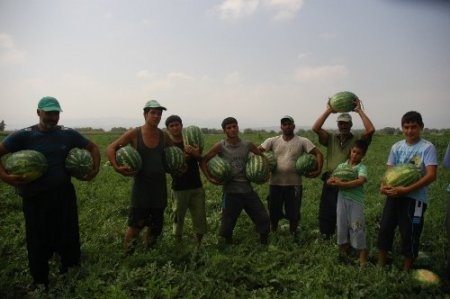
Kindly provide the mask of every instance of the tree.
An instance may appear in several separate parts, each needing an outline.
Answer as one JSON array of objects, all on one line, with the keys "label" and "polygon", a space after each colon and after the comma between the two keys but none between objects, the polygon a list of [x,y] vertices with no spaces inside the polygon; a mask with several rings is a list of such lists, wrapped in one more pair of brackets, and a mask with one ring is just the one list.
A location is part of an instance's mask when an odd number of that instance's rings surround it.
[{"label": "tree", "polygon": [[0,132],[3,132],[5,129],[6,125],[3,119],[0,123]]}]

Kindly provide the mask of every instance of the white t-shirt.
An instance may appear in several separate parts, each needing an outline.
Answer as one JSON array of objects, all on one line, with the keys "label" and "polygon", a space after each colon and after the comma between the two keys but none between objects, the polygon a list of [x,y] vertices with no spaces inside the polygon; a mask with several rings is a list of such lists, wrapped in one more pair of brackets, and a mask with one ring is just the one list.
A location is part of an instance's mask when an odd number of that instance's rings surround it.
[{"label": "white t-shirt", "polygon": [[281,134],[280,136],[272,137],[265,140],[261,145],[266,151],[273,151],[277,159],[277,166],[275,172],[272,173],[269,183],[270,185],[285,186],[298,186],[302,184],[301,177],[296,173],[295,164],[299,156],[304,153],[308,153],[315,148],[315,145],[307,138],[295,135],[290,141],[285,141]]}]

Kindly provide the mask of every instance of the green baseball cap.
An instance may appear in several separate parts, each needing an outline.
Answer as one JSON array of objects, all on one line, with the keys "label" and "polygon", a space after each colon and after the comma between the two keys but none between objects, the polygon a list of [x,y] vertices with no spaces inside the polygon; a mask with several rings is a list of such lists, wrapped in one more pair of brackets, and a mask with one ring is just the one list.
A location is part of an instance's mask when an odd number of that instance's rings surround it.
[{"label": "green baseball cap", "polygon": [[145,110],[146,109],[154,109],[167,110],[166,108],[162,106],[155,100],[149,100],[145,105],[143,109]]},{"label": "green baseball cap", "polygon": [[57,111],[62,112],[62,110],[58,101],[56,98],[48,96],[46,96],[41,99],[38,104],[38,109],[45,111]]}]

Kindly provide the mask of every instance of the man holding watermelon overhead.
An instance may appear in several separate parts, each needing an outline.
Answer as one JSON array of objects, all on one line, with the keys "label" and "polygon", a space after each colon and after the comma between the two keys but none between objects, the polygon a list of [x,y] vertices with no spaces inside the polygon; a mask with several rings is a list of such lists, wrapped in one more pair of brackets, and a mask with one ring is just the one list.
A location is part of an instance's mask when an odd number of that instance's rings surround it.
[{"label": "man holding watermelon overhead", "polygon": [[[150,229],[145,241],[148,247],[153,247],[156,243],[157,239],[162,233],[164,218],[164,212],[167,205],[167,199],[166,174],[164,159],[164,148],[173,144],[167,133],[158,128],[163,111],[167,109],[162,106],[155,100],[150,100],[144,105],[143,114],[145,121],[144,125],[129,130],[113,142],[107,148],[107,156],[113,168],[119,173],[125,176],[133,177],[133,183],[128,220],[128,227],[125,235],[124,246],[126,254],[130,254],[133,250],[133,246],[130,246],[130,242],[134,241],[138,236],[141,230],[146,226]],[[140,169],[131,169],[126,165],[120,165],[116,155],[119,149],[131,145],[130,150],[137,150],[138,155],[142,160]]]},{"label": "man holding watermelon overhead", "polygon": [[[320,232],[328,238],[334,234],[336,229],[336,215],[338,188],[328,185],[327,181],[334,169],[341,163],[347,160],[351,148],[356,140],[360,139],[365,140],[369,145],[375,129],[371,121],[361,107],[361,101],[353,93],[347,92],[341,92],[333,96],[327,104],[326,110],[322,113],[313,125],[312,130],[318,135],[320,144],[327,148],[325,172],[322,175],[323,185],[319,209],[319,226]],[[337,118],[338,133],[329,132],[322,128],[323,125],[330,115],[338,112],[351,111],[346,109],[351,109],[360,116],[365,129],[364,133],[360,134],[354,134],[351,132],[352,124],[352,116],[348,113],[341,113]]]},{"label": "man holding watermelon overhead", "polygon": [[21,175],[15,175],[6,172],[2,164],[0,162],[0,178],[11,185],[16,186],[23,200],[23,207],[25,222],[29,267],[34,282],[27,290],[30,294],[39,289],[47,289],[49,282],[49,259],[56,251],[61,257],[61,273],[67,272],[68,268],[79,265],[80,259],[80,243],[78,217],[75,189],[71,182],[70,174],[65,167],[65,159],[71,149],[76,148],[84,148],[89,151],[93,159],[93,168],[82,180],[90,180],[96,176],[99,170],[100,156],[98,146],[74,130],[58,126],[59,116],[62,109],[57,99],[53,97],[44,97],[38,102],[37,113],[40,123],[10,134],[0,145],[0,157],[10,152],[12,153],[24,150],[33,150],[41,153],[45,156],[48,166],[47,171],[35,180],[30,182]]},{"label": "man holding watermelon overhead", "polygon": [[[380,188],[380,192],[386,196],[378,237],[377,245],[379,250],[378,264],[383,267],[387,261],[387,254],[392,248],[396,228],[398,225],[401,238],[401,247],[402,253],[405,257],[404,262],[403,269],[408,270],[412,269],[414,260],[418,255],[420,242],[420,238],[424,223],[424,214],[427,208],[428,203],[427,192],[428,185],[432,183],[436,178],[437,172],[437,157],[435,145],[421,137],[421,132],[424,127],[421,114],[415,111],[409,111],[402,116],[401,123],[402,129],[405,139],[397,142],[393,145],[390,151],[387,163],[388,170],[398,165],[407,164],[412,164],[417,168],[421,175],[419,179],[411,183],[402,184],[398,186],[390,186],[383,182]],[[403,172],[397,174],[400,178]]]},{"label": "man holding watermelon overhead", "polygon": [[282,135],[277,136],[266,139],[259,147],[262,151],[273,151],[277,161],[277,165],[270,178],[269,185],[268,207],[272,232],[277,230],[279,221],[285,216],[289,220],[290,232],[297,239],[297,232],[300,219],[300,213],[302,197],[302,179],[300,174],[296,170],[296,161],[303,153],[310,154],[314,157],[314,163],[313,170],[304,176],[311,178],[316,177],[321,173],[323,162],[323,156],[319,149],[308,139],[294,134],[295,126],[293,118],[289,116],[285,116],[280,119]]}]

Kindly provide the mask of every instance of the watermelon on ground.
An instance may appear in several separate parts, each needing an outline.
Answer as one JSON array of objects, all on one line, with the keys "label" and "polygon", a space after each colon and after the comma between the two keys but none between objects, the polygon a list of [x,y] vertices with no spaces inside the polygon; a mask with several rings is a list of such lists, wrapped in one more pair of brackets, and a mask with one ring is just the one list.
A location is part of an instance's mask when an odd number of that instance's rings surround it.
[{"label": "watermelon on ground", "polygon": [[438,275],[431,271],[426,269],[415,269],[417,270],[413,270],[412,274],[414,279],[421,283],[424,286],[434,286],[439,285],[440,281],[440,279]]},{"label": "watermelon on ground", "polygon": [[140,155],[136,149],[129,145],[128,145],[121,148],[116,151],[116,160],[119,166],[124,166],[128,167],[131,171],[135,171],[136,172],[140,170],[142,166],[142,159]]},{"label": "watermelon on ground", "polygon": [[37,151],[33,150],[22,150],[13,153],[7,157],[4,163],[4,167],[6,171],[10,174],[22,175],[22,176],[26,182],[30,182],[35,180],[42,176],[47,170],[48,166],[47,160],[45,156],[41,153]]},{"label": "watermelon on ground", "polygon": [[80,148],[72,148],[69,152],[65,160],[65,166],[71,175],[72,176],[78,179],[83,179],[92,171],[94,163],[91,154],[88,150]]}]

